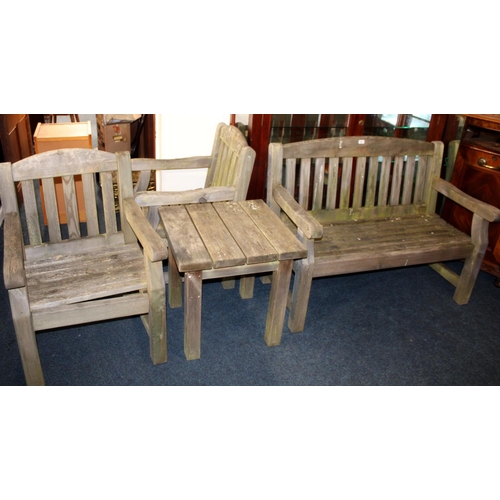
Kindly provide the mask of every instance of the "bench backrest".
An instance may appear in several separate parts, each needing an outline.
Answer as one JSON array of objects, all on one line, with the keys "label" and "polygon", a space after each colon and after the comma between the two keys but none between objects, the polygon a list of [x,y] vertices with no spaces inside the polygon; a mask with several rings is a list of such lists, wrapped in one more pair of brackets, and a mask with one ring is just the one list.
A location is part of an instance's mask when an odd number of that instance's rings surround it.
[{"label": "bench backrest", "polygon": [[435,213],[437,193],[432,187],[432,178],[440,176],[444,144],[440,142],[429,142],[406,139],[368,136],[355,136],[320,139],[286,144],[270,143],[269,148],[267,203],[279,214],[279,209],[272,197],[272,184],[277,183],[282,184],[305,210],[312,211],[318,220],[342,220],[417,214]]},{"label": "bench backrest", "polygon": [[[116,176],[117,164],[115,154],[96,150],[74,148],[51,151],[31,156],[13,164],[5,163],[0,165],[0,195],[6,213],[17,213],[21,222],[26,246],[32,247],[43,246],[68,240],[101,236],[105,239],[119,233],[115,203],[116,196],[113,184],[113,172]],[[61,203],[64,203],[65,220],[61,220]]]}]

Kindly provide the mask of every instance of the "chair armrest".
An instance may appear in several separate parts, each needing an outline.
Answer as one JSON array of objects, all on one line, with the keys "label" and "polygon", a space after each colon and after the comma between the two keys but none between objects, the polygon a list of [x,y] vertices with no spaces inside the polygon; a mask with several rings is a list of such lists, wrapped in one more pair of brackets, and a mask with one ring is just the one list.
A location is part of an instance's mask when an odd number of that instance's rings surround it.
[{"label": "chair armrest", "polygon": [[209,187],[183,191],[147,191],[135,193],[135,201],[142,207],[148,207],[168,205],[223,201],[230,201],[234,200],[236,191],[235,187]]},{"label": "chair armrest", "polygon": [[154,262],[168,259],[168,250],[166,244],[151,226],[141,209],[133,198],[127,198],[123,200],[123,205],[126,219],[143,248],[145,253],[149,259]]},{"label": "chair armrest", "polygon": [[212,161],[212,156],[198,156],[196,157],[191,157],[175,159],[156,159],[138,158],[132,159],[132,171],[154,170],[158,171],[165,170],[186,169],[209,168]]},{"label": "chair armrest", "polygon": [[440,193],[488,221],[493,222],[500,221],[500,209],[479,200],[468,195],[446,180],[439,178],[435,178],[433,181],[433,187]]},{"label": "chair armrest", "polygon": [[22,229],[18,213],[7,213],[5,217],[4,236],[4,259],[3,270],[5,287],[9,290],[22,287],[26,285],[26,281],[24,267],[24,247]]},{"label": "chair armrest", "polygon": [[308,239],[317,239],[323,237],[323,226],[300,206],[293,197],[282,185],[276,183],[273,184],[272,195],[275,201],[286,214],[297,226],[304,234]]}]

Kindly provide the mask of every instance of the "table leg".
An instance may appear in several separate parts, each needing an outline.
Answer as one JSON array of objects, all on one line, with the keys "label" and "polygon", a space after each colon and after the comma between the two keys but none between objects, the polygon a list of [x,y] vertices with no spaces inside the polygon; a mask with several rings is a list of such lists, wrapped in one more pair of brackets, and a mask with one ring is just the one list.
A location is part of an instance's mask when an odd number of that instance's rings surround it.
[{"label": "table leg", "polygon": [[180,274],[178,270],[177,265],[172,252],[169,247],[168,266],[168,296],[169,306],[172,308],[177,308],[182,306],[182,280]]},{"label": "table leg", "polygon": [[185,272],[184,281],[184,351],[187,360],[200,359],[201,343],[201,318],[202,296],[202,271],[194,271],[192,272]]},{"label": "table leg", "polygon": [[284,324],[284,320],[292,270],[293,260],[285,260],[280,262],[277,270],[273,272],[272,276],[270,297],[266,324],[265,339],[267,346],[276,346],[280,344]]}]

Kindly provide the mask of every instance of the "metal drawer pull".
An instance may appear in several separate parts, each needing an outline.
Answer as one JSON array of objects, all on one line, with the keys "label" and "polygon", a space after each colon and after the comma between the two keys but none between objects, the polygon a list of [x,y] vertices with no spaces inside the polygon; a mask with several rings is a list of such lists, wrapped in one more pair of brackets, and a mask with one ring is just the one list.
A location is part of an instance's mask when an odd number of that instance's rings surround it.
[{"label": "metal drawer pull", "polygon": [[487,164],[487,160],[484,158],[479,158],[477,162],[478,165],[492,170],[500,170],[500,166],[492,166]]}]

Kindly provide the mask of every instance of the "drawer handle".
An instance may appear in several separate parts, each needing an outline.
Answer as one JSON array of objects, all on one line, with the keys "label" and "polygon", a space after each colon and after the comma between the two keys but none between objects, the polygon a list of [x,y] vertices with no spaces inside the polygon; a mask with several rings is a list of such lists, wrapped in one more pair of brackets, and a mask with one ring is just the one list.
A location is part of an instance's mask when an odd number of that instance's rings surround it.
[{"label": "drawer handle", "polygon": [[477,162],[478,165],[492,170],[500,170],[500,166],[495,167],[487,164],[487,160],[484,158],[479,158]]}]

